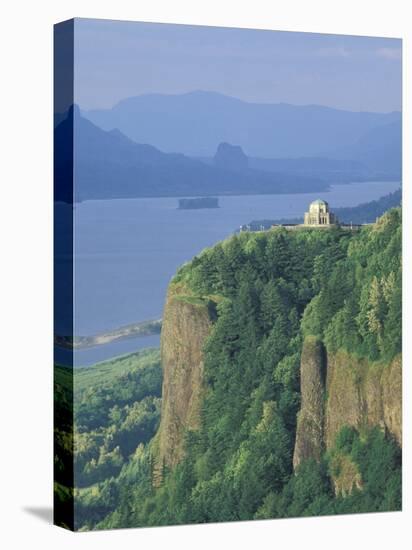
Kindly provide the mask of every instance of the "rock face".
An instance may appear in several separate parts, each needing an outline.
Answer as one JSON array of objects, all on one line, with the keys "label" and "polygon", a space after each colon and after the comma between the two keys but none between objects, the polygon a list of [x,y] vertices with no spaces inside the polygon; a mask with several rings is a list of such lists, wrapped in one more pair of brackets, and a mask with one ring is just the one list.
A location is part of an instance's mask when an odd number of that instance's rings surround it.
[{"label": "rock face", "polygon": [[309,337],[304,341],[301,358],[301,409],[298,415],[297,424],[297,429],[293,461],[294,469],[304,460],[310,458],[320,459],[324,449],[324,439],[323,435],[324,427],[324,412],[325,378],[326,357],[324,348],[322,343],[315,338]]},{"label": "rock face", "polygon": [[330,448],[334,443],[337,434],[344,425],[352,426],[360,429],[375,426],[379,426],[386,429],[396,440],[401,447],[402,441],[402,376],[401,357],[397,356],[390,364],[372,364],[364,359],[358,359],[343,351],[339,351],[338,353],[328,356],[327,369],[327,395],[325,417],[325,439],[326,447]]},{"label": "rock face", "polygon": [[402,364],[400,355],[394,358],[390,364],[371,363],[364,359],[357,358],[344,351],[339,351],[334,354],[326,354],[323,344],[311,336],[304,341],[301,359],[301,409],[298,415],[297,430],[293,462],[295,469],[304,459],[311,458],[319,459],[323,449],[332,449],[337,434],[343,426],[348,425],[360,429],[379,425],[395,438],[399,445],[402,446]]},{"label": "rock face", "polygon": [[235,146],[228,143],[220,143],[214,158],[214,162],[217,167],[233,171],[240,171],[244,170],[248,168],[248,159],[240,146]]},{"label": "rock face", "polygon": [[161,339],[161,353],[163,372],[161,423],[155,441],[155,458],[154,479],[159,481],[163,467],[173,468],[183,456],[184,435],[186,430],[198,428],[200,408],[203,390],[203,346],[212,326],[212,310],[210,301],[197,298],[189,294],[181,286],[172,284],[169,288],[164,311]]},{"label": "rock face", "polygon": [[[328,355],[322,342],[314,337],[307,337],[304,342],[301,357],[301,409],[298,415],[293,462],[295,470],[302,461],[311,458],[319,461],[324,451],[334,447],[335,437],[343,426],[348,425],[361,429],[374,426],[380,426],[393,436],[400,446],[402,442],[402,374],[401,355],[397,356],[390,364],[372,363],[343,351]],[[164,468],[172,469],[183,457],[186,431],[199,428],[201,405],[205,390],[203,382],[204,345],[212,329],[215,316],[215,302],[208,297],[196,297],[181,283],[171,283],[164,310],[161,338],[161,352],[163,371],[162,408],[160,428],[153,442],[153,485],[160,485]],[[356,469],[346,459],[339,467],[342,476],[334,480],[336,491],[347,495],[354,486],[361,487],[362,482]]]}]

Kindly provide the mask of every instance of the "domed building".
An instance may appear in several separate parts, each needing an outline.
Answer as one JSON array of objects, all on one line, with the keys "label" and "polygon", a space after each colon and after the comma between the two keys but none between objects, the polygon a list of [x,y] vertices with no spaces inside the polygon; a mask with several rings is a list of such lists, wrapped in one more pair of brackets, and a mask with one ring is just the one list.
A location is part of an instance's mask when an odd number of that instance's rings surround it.
[{"label": "domed building", "polygon": [[312,202],[309,207],[309,211],[304,214],[304,225],[311,226],[327,226],[339,224],[335,215],[330,211],[328,203],[323,200],[319,199]]}]

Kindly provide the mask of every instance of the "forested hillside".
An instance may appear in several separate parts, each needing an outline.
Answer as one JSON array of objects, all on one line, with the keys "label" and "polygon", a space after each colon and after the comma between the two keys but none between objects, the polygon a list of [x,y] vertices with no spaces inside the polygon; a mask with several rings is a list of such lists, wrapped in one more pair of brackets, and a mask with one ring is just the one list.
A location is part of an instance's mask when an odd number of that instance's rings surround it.
[{"label": "forested hillside", "polygon": [[[161,370],[158,350],[146,350],[87,368],[77,369],[73,375],[70,368],[55,366],[55,411],[57,428],[55,432],[55,489],[57,520],[63,524],[65,519],[59,515],[63,507],[63,516],[69,517],[73,503],[71,499],[74,494],[75,518],[75,529],[87,522],[93,525],[117,507],[118,497],[116,479],[131,456],[139,452],[139,445],[146,443],[152,438],[158,428],[160,416]],[[73,418],[74,431],[71,423]]]},{"label": "forested hillside", "polygon": [[[320,457],[303,460],[294,471],[293,460],[298,412],[301,406],[301,356],[304,339],[312,338],[321,343],[329,357],[348,357],[333,367],[348,369],[346,374],[361,384],[364,371],[356,372],[358,363],[364,369],[378,369],[384,384],[390,363],[401,356],[401,209],[392,209],[375,223],[354,234],[340,229],[287,231],[283,228],[259,233],[241,233],[203,252],[181,268],[171,283],[165,315],[173,300],[173,319],[180,312],[186,312],[186,319],[176,331],[174,342],[166,341],[170,336],[162,334],[162,358],[168,352],[164,365],[163,400],[168,400],[169,412],[176,392],[172,370],[185,363],[188,342],[181,344],[179,338],[188,328],[197,312],[209,315],[210,329],[204,339],[199,367],[203,378],[196,395],[202,395],[198,421],[172,433],[162,418],[160,430],[151,442],[133,433],[120,462],[114,456],[107,460],[112,468],[109,481],[104,482],[111,490],[82,493],[77,527],[102,528],[235,520],[391,510],[401,509],[401,452],[395,437],[368,418],[364,424],[343,425],[334,439],[322,452]],[[107,430],[113,429],[121,448],[127,420],[133,409],[117,409],[111,401],[103,424],[94,424],[93,407],[85,390],[76,414],[78,426],[86,443],[100,437],[107,442]],[[79,470],[79,482],[97,482],[107,475],[99,464],[107,462],[101,451],[93,464]],[[169,453],[160,450],[182,444],[184,451],[176,466],[168,460]],[[141,442],[136,452],[129,454],[136,442]],[[115,452],[111,443],[106,453]]]}]

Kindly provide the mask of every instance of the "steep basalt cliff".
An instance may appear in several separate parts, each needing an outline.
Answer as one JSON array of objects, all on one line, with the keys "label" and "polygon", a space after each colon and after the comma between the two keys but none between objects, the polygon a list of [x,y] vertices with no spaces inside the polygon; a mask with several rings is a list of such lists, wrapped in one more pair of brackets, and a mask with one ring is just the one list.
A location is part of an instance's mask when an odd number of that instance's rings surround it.
[{"label": "steep basalt cliff", "polygon": [[375,426],[379,426],[383,428],[396,439],[397,443],[401,446],[402,442],[402,427],[401,423],[402,409],[402,378],[401,355],[396,356],[389,364],[381,363],[371,363],[364,359],[357,358],[344,351],[340,351],[334,354],[328,354],[327,362],[325,422],[324,435],[326,447],[331,448],[340,429],[345,425],[353,426],[359,429]]},{"label": "steep basalt cliff", "polygon": [[372,363],[341,350],[335,353],[327,353],[322,343],[313,337],[307,337],[303,345],[301,359],[301,409],[299,413],[293,462],[295,469],[304,459],[311,458],[319,460],[323,449],[331,449],[340,430],[345,426],[351,426],[361,430],[368,427],[378,426],[384,429],[395,438],[398,444],[402,445],[402,378],[401,355],[396,356],[389,364],[381,363]]},{"label": "steep basalt cliff", "polygon": [[[257,233],[242,232],[204,251],[180,268],[170,285],[165,306],[161,345],[164,378],[161,423],[157,435],[148,446],[147,465],[151,464],[151,483],[163,491],[154,491],[152,504],[156,512],[151,521],[156,524],[160,502],[168,511],[171,502],[180,509],[179,517],[192,521],[226,521],[243,518],[323,513],[336,513],[359,510],[399,509],[401,499],[401,327],[400,212],[390,211],[374,225],[353,233],[338,230],[289,232],[283,229]],[[316,505],[301,506],[303,492],[311,499],[317,485]],[[165,511],[164,523],[174,522],[174,517]],[[295,495],[285,512],[291,492]]]},{"label": "steep basalt cliff", "polygon": [[202,377],[203,373],[203,346],[212,326],[213,316],[213,301],[209,299],[204,299],[193,296],[184,286],[176,284],[170,284],[164,310],[161,338],[161,356],[163,371],[162,401],[161,422],[154,444],[155,466],[154,478],[158,480],[164,466],[172,469],[183,456],[184,434],[186,430],[197,428],[199,422],[199,415],[203,389]]},{"label": "steep basalt cliff", "polygon": [[304,341],[301,358],[301,409],[298,415],[296,437],[293,464],[295,468],[304,460],[310,458],[320,459],[324,449],[324,439],[323,435],[324,427],[324,405],[325,375],[326,359],[323,344],[314,337],[309,337]]},{"label": "steep basalt cliff", "polygon": [[[402,441],[401,417],[402,413],[402,377],[401,354],[394,358],[389,364],[368,362],[343,351],[328,354],[322,341],[311,335],[304,339],[301,356],[301,408],[298,415],[293,464],[295,470],[302,461],[312,458],[318,461],[326,450],[333,448],[336,436],[343,426],[352,426],[358,429],[376,426],[381,427],[394,437],[401,447]],[[154,477],[155,486],[160,483],[163,467],[172,468],[183,458],[184,433],[199,426],[199,415],[204,390],[203,379],[203,347],[212,327],[215,316],[213,299],[195,296],[183,285],[171,284],[165,304],[161,339],[161,353],[163,369],[162,410],[160,427],[153,444],[155,458]],[[350,483],[361,485],[356,471]],[[337,478],[335,486],[339,492],[340,482]]]}]

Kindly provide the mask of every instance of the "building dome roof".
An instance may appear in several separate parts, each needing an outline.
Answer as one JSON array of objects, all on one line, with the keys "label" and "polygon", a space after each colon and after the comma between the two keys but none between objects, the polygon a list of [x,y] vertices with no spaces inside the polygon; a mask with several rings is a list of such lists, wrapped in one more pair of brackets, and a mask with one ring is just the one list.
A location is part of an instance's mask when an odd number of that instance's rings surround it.
[{"label": "building dome roof", "polygon": [[323,200],[319,199],[318,199],[310,203],[309,209],[309,213],[310,212],[314,214],[324,213],[328,213],[329,211],[329,206],[327,202]]}]

